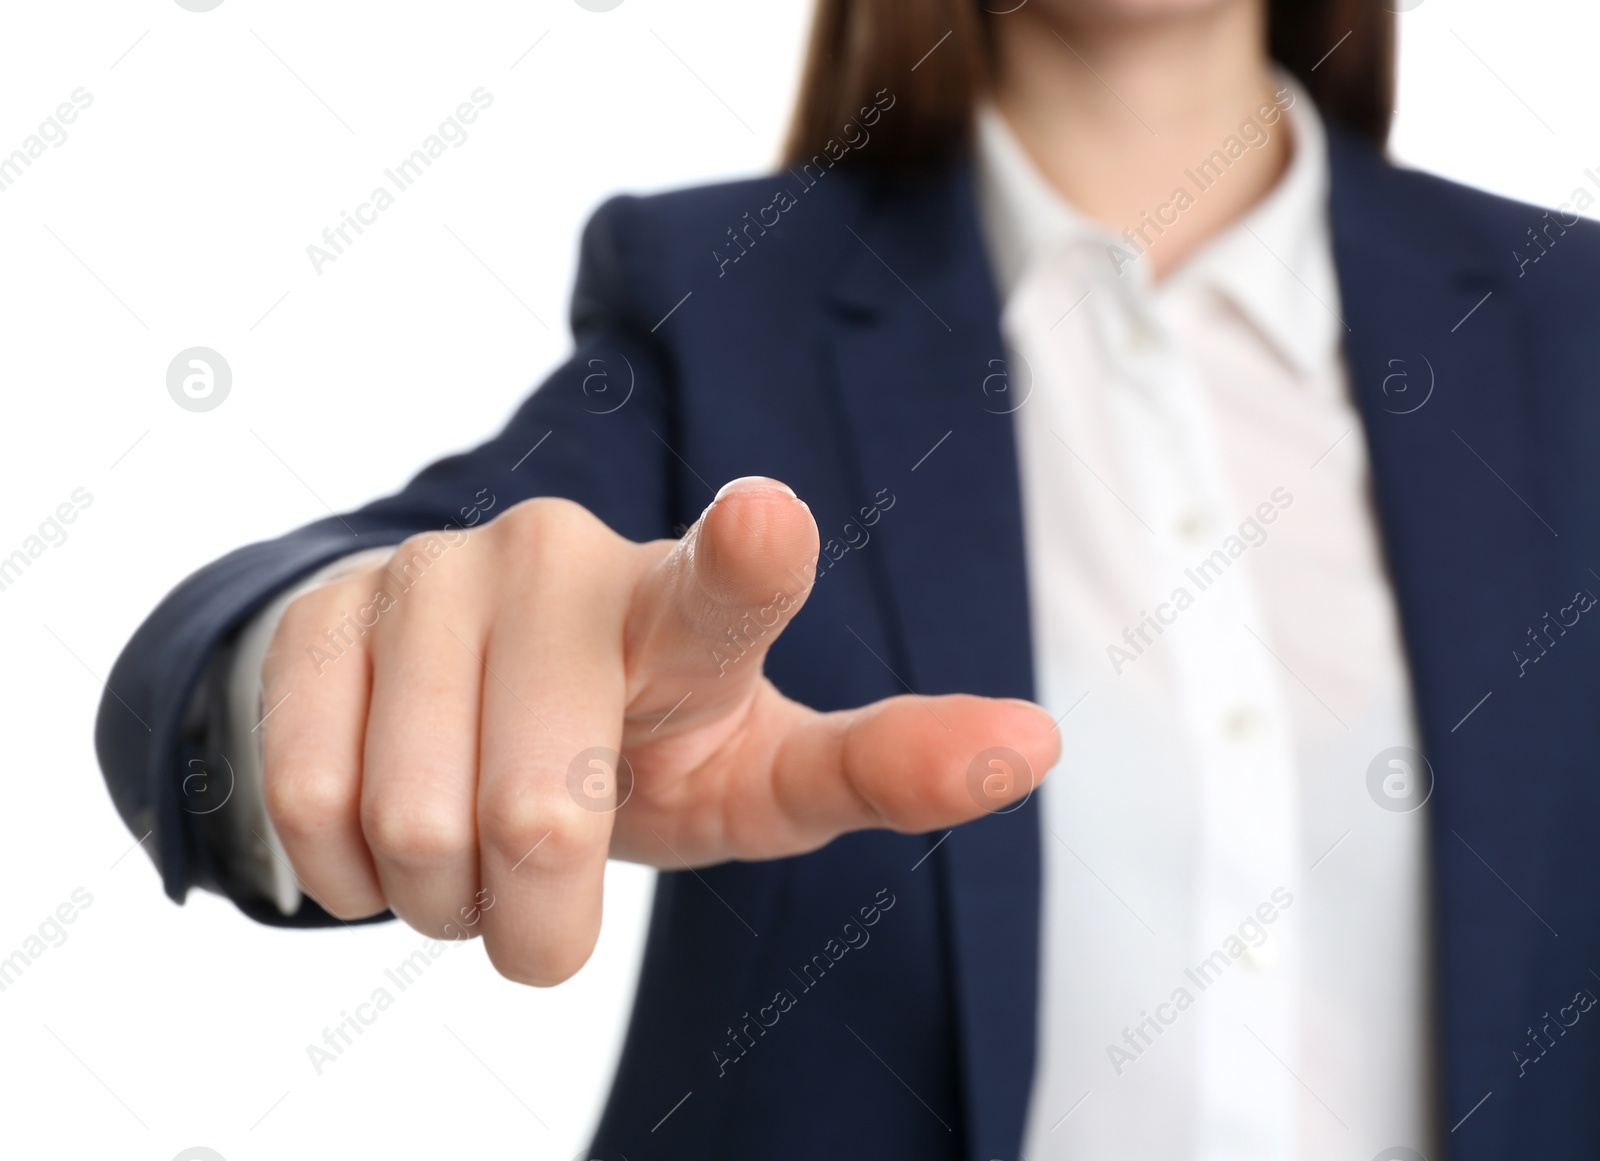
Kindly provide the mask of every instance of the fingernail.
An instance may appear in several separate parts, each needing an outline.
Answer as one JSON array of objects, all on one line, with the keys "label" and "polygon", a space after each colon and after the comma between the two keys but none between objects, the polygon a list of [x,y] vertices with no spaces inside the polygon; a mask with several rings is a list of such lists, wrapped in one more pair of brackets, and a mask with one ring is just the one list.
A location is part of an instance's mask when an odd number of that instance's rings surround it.
[{"label": "fingernail", "polygon": [[1051,718],[1050,712],[1036,702],[1018,698],[1005,697],[998,700],[1029,709],[1047,718]]},{"label": "fingernail", "polygon": [[747,476],[728,481],[716,494],[714,502],[734,493],[743,491],[766,490],[779,491],[795,499],[795,494],[788,486],[776,480],[762,476]]}]

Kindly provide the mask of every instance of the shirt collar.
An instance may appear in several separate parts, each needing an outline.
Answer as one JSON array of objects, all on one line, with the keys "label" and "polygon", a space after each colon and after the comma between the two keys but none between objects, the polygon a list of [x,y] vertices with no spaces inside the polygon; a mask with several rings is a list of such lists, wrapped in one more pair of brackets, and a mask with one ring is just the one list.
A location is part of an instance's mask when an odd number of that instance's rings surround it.
[{"label": "shirt collar", "polygon": [[984,102],[977,112],[977,186],[983,232],[1001,298],[1008,301],[1030,267],[1038,266],[1059,250],[1070,246],[1093,247],[1101,254],[1114,240],[1110,232],[1072,207],[1043,177],[1002,115],[991,103]]},{"label": "shirt collar", "polygon": [[1268,194],[1242,217],[1196,251],[1158,286],[1152,287],[1143,263],[1113,262],[1110,247],[1128,248],[1126,243],[1070,205],[1043,177],[997,109],[986,103],[978,113],[977,177],[983,228],[1001,299],[1007,301],[1031,269],[1073,251],[1097,258],[1087,266],[1102,281],[1117,280],[1136,295],[1154,300],[1199,289],[1213,291],[1228,299],[1296,370],[1305,376],[1329,365],[1344,331],[1327,214],[1329,171],[1324,124],[1309,95],[1292,77],[1280,73],[1280,87],[1293,97],[1285,113],[1294,145],[1288,169]]}]

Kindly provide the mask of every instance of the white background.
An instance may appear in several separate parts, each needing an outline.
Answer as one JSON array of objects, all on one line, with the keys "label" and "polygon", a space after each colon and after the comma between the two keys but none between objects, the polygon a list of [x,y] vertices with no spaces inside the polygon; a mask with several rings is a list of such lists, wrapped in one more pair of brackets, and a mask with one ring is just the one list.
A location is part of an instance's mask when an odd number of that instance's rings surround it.
[{"label": "white background", "polygon": [[[0,999],[0,1155],[163,1160],[202,1144],[234,1161],[286,1157],[575,1156],[587,1141],[613,1066],[641,945],[651,877],[635,867],[612,867],[600,950],[571,983],[538,992],[499,980],[475,943],[449,951],[337,1061],[315,1074],[305,1049],[378,987],[422,939],[405,927],[296,933],[257,927],[208,894],[173,907],[103,791],[90,740],[101,680],[141,618],[179,579],[218,554],[391,490],[425,462],[488,435],[568,348],[564,317],[580,224],[602,197],[749,174],[772,162],[793,92],[809,6],[805,0],[629,0],[600,15],[567,0],[488,0],[452,5],[235,0],[198,15],[165,0],[96,0],[77,4],[7,3],[0,13],[0,155],[11,152],[80,85],[94,102],[0,199],[0,557],[81,486],[94,504],[0,599],[0,732],[7,776],[0,818],[0,959],[81,886],[94,902]],[[1404,161],[1515,197],[1554,206],[1600,169],[1600,94],[1593,88],[1600,13],[1580,0],[1430,0],[1402,17],[1402,83],[1394,153]],[[316,273],[305,251],[478,86],[494,95],[462,146],[450,150],[336,261]],[[233,367],[233,394],[213,413],[181,411],[165,391],[168,361],[195,344],[219,349]]]}]

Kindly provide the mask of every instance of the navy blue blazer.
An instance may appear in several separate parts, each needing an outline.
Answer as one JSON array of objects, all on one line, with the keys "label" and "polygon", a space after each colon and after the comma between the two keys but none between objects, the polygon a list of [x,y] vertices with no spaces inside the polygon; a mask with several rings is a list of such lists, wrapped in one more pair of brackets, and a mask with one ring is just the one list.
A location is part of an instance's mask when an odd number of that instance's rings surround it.
[{"label": "navy blue blazer", "polygon": [[[164,887],[178,901],[194,883],[219,886],[262,922],[328,923],[310,900],[289,920],[226,881],[181,800],[180,759],[194,741],[183,711],[209,660],[271,595],[335,556],[461,520],[488,493],[500,507],[537,494],[571,497],[635,540],[668,536],[694,520],[723,480],[758,472],[788,481],[808,501],[830,546],[802,621],[771,650],[769,675],[786,694],[825,711],[912,690],[1029,697],[1033,692],[1023,535],[1013,423],[995,399],[991,360],[1004,358],[996,296],[977,224],[970,160],[905,182],[846,168],[607,202],[586,227],[571,316],[577,347],[492,441],[429,467],[394,497],[227,556],[184,582],[138,631],[113,670],[97,727],[98,752],[117,808],[138,834],[153,826]],[[1600,991],[1600,779],[1600,611],[1586,611],[1600,587],[1595,499],[1600,496],[1600,229],[1394,167],[1338,129],[1331,130],[1331,213],[1351,379],[1369,442],[1378,508],[1435,787],[1431,803],[1439,1133],[1456,1159],[1600,1157],[1600,1016],[1575,994]],[[949,835],[851,834],[808,856],[661,875],[632,1022],[593,1155],[606,1158],[1016,1158],[1033,1078],[1040,921],[1040,823],[1033,803]],[[843,529],[883,488],[895,497],[864,543]]]}]

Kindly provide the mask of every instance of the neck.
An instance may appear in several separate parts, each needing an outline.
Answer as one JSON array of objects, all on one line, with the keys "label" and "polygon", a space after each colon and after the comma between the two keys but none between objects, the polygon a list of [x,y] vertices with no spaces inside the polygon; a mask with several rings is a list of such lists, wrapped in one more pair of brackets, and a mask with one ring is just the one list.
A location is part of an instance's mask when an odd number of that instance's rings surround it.
[{"label": "neck", "polygon": [[[1044,177],[1072,206],[1120,235],[1127,229],[1157,279],[1248,210],[1277,183],[1292,153],[1287,126],[1274,105],[1275,80],[1265,46],[1264,5],[1255,0],[1220,0],[1198,11],[1160,19],[1074,20],[1050,11],[1050,4],[1031,4],[993,20],[999,66],[994,101]],[[1223,163],[1200,166],[1220,150]]]}]

